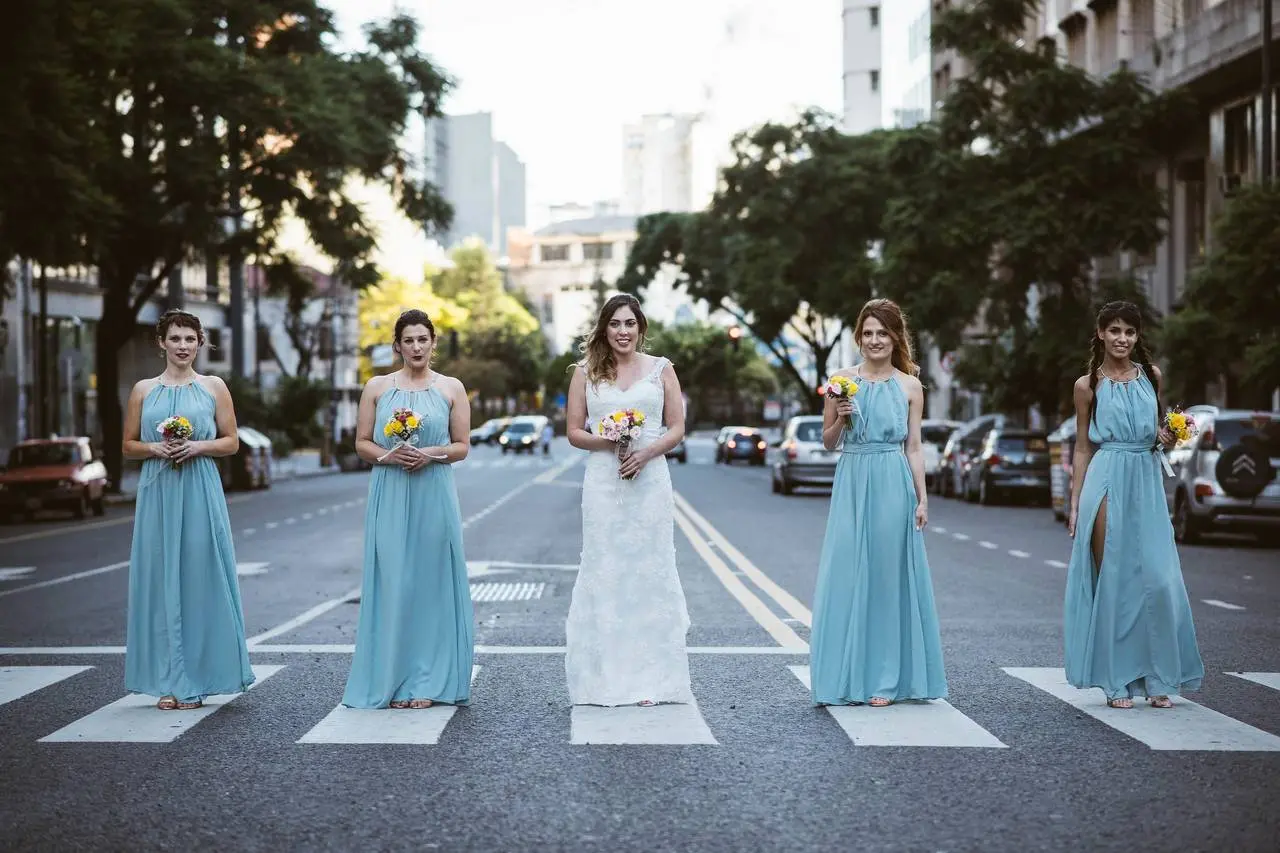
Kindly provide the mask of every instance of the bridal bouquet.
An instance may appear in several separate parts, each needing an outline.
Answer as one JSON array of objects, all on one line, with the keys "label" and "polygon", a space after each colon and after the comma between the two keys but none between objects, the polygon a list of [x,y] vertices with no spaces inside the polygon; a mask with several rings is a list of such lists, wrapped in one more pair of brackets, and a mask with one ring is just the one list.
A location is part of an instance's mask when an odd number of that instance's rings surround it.
[{"label": "bridal bouquet", "polygon": [[598,428],[599,433],[603,438],[615,442],[617,447],[617,458],[621,461],[626,459],[630,454],[630,449],[632,442],[640,437],[645,419],[643,412],[635,409],[623,409],[614,412],[600,421]]},{"label": "bridal bouquet", "polygon": [[[193,433],[193,426],[188,419],[180,415],[173,415],[157,424],[157,431],[166,442],[173,441],[181,441],[189,439]],[[175,461],[172,466],[177,467],[182,463]]]},{"label": "bridal bouquet", "polygon": [[[845,399],[853,399],[860,388],[853,379],[845,376],[835,375],[830,378],[823,389],[824,395],[829,398],[838,400]],[[855,399],[853,412],[857,413],[858,409]]]},{"label": "bridal bouquet", "polygon": [[382,462],[393,452],[401,447],[416,444],[421,423],[421,416],[410,408],[397,408],[384,425],[383,430],[385,437],[396,438],[396,443],[382,456],[378,458],[378,462]]}]

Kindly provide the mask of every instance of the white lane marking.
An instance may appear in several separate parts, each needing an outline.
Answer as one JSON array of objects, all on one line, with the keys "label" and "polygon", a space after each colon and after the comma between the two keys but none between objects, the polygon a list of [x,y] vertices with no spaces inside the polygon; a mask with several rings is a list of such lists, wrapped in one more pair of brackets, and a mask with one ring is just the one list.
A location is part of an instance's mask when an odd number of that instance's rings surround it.
[{"label": "white lane marking", "polygon": [[647,707],[630,706],[608,707],[585,705],[573,706],[571,713],[571,743],[578,745],[613,745],[632,744],[655,745],[718,745],[695,703],[689,704],[666,704]]},{"label": "white lane marking", "polygon": [[954,533],[952,537],[959,541],[967,541],[971,538],[969,535],[960,533]]},{"label": "white lane marking", "polygon": [[706,519],[698,513],[686,499],[677,492],[674,496],[676,505],[691,521],[705,533],[710,543],[714,545],[745,574],[789,616],[808,626],[812,623],[812,612],[793,596],[770,578],[744,555]]},{"label": "white lane marking", "polygon": [[283,522],[287,525],[290,525],[295,524],[296,520],[294,517],[289,517]]},{"label": "white lane marking", "polygon": [[[426,709],[355,709],[339,705],[296,742],[314,744],[398,744],[431,745],[438,744],[447,725],[457,711],[457,705],[438,704]],[[471,676],[472,685],[480,668],[473,665]]]},{"label": "white lane marking", "polygon": [[1214,599],[1202,599],[1202,602],[1209,605],[1231,611],[1245,611],[1245,607],[1220,600]]},{"label": "white lane marking", "polygon": [[285,622],[275,627],[260,633],[248,639],[247,644],[251,649],[267,640],[287,633],[311,621],[340,606],[354,601],[360,596],[361,588],[357,587],[340,597],[324,602]]},{"label": "white lane marking", "polygon": [[0,568],[0,582],[5,582],[19,579],[35,572],[36,567],[32,566],[24,566],[22,567],[14,567]]},{"label": "white lane marking", "polygon": [[944,527],[936,526],[930,529],[939,534],[945,534],[949,531]]},{"label": "white lane marking", "polygon": [[1014,549],[1010,549],[1008,552],[1012,557],[1023,559],[1027,558],[1031,555],[1027,552]]},{"label": "white lane marking", "polygon": [[273,522],[266,522],[265,528],[269,530],[277,528],[279,526],[278,522],[271,521]]},{"label": "white lane marking", "polygon": [[563,473],[581,462],[585,455],[585,451],[581,456],[572,457],[565,461],[545,471],[533,478],[532,482],[539,484],[548,484],[555,480]]},{"label": "white lane marking", "polygon": [[[32,646],[0,647],[0,656],[55,656],[122,655],[126,653],[126,646]],[[799,656],[807,653],[807,649],[784,648],[777,646],[691,646],[686,649],[687,654]],[[274,644],[260,643],[249,647],[250,653],[315,654],[353,654],[354,644]],[[565,646],[505,646],[477,645],[475,649],[475,654],[515,655],[565,654]]]},{"label": "white lane marking", "polygon": [[528,601],[540,599],[545,591],[546,583],[510,582],[483,582],[470,585],[470,592],[473,602],[516,601]]},{"label": "white lane marking", "polygon": [[[63,742],[160,743],[172,742],[200,722],[243,694],[214,695],[206,698],[202,707],[191,710],[160,711],[155,706],[159,697],[130,694],[85,716],[41,739],[45,743]],[[285,667],[281,665],[258,665],[252,667],[257,680],[249,689],[256,687]]]},{"label": "white lane marking", "polygon": [[468,575],[473,577],[487,574],[504,573],[518,569],[545,571],[578,571],[580,567],[578,564],[552,564],[478,560],[467,560]]},{"label": "white lane marking", "polygon": [[979,545],[984,548],[990,550],[995,550],[1000,547],[996,544],[985,540],[979,542]]},{"label": "white lane marking", "polygon": [[252,535],[256,533],[256,528],[246,528],[242,531],[242,535]]},{"label": "white lane marking", "polygon": [[1280,672],[1228,672],[1229,675],[1280,691]]},{"label": "white lane marking", "polygon": [[85,671],[94,668],[89,666],[24,666],[0,668],[0,706],[9,703]]},{"label": "white lane marking", "polygon": [[246,562],[242,563],[238,563],[236,572],[238,576],[255,576],[265,574],[269,565],[269,562]]},{"label": "white lane marking", "polygon": [[1079,689],[1067,684],[1062,668],[1006,668],[1005,672],[1049,694],[1154,750],[1167,751],[1280,751],[1280,738],[1178,696],[1172,697],[1173,709],[1156,709],[1140,698],[1135,698],[1133,709],[1112,709],[1107,706],[1102,691],[1095,689]]},{"label": "white lane marking", "polygon": [[[868,705],[844,706],[824,706],[827,711],[856,746],[895,746],[961,748],[1009,748],[1005,744],[962,712],[943,699],[923,701],[906,701],[879,708]],[[810,666],[793,665],[788,667],[808,690],[811,686]]]},{"label": "white lane marking", "polygon": [[0,591],[0,598],[31,590],[43,588],[115,571],[129,566],[128,560],[93,569],[84,571],[25,585],[11,589]]},{"label": "white lane marking", "polygon": [[310,520],[314,517],[312,513],[308,512],[302,514],[302,520]]},{"label": "white lane marking", "polygon": [[678,508],[674,514],[675,522],[705,562],[728,591],[764,630],[768,632],[780,646],[797,651],[808,651],[808,645],[791,626],[782,621],[775,613],[732,572],[720,556],[711,549],[683,513]]},{"label": "white lane marking", "polygon": [[1068,565],[1061,561],[1048,559],[1043,562],[1048,565],[1052,567],[1060,569],[1064,569],[1068,568]]},{"label": "white lane marking", "polygon": [[328,507],[321,507],[316,511],[318,515],[325,515],[328,511]]}]

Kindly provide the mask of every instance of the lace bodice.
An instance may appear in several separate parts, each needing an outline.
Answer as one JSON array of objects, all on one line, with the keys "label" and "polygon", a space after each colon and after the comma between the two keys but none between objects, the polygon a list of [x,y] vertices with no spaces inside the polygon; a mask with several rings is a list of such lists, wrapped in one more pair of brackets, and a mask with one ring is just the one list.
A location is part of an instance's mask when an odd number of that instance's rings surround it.
[{"label": "lace bodice", "polygon": [[665,398],[662,380],[662,372],[669,362],[665,357],[653,358],[648,371],[632,385],[624,389],[611,382],[604,382],[594,385],[588,382],[586,388],[586,396],[589,426],[596,433],[601,420],[619,409],[632,408],[639,410],[645,415],[645,423],[639,445],[651,442],[664,432],[663,413]]}]

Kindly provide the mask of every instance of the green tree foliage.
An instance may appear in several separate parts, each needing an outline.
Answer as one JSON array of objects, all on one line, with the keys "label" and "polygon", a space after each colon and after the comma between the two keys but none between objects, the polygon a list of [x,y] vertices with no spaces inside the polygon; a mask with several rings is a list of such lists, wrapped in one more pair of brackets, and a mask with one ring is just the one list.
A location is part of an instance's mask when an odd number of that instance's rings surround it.
[{"label": "green tree foliage", "polygon": [[[962,369],[980,387],[1001,389],[996,405],[1011,410],[1038,404],[1046,414],[1066,408],[1080,350],[1091,326],[1091,310],[1106,290],[1125,290],[1123,284],[1094,282],[1093,260],[1126,251],[1147,252],[1159,242],[1163,199],[1150,173],[1179,137],[1189,101],[1181,93],[1155,95],[1137,76],[1123,69],[1101,79],[1059,60],[1052,45],[1024,45],[1025,22],[1040,4],[1035,0],[978,0],[943,13],[934,29],[934,41],[963,55],[968,72],[948,93],[936,125],[908,133],[896,141],[888,157],[892,172],[906,187],[890,206],[885,245],[886,287],[901,286],[918,323],[951,346],[974,316],[980,316],[987,332],[1004,341],[1002,357],[991,349]],[[1031,320],[1027,309],[1034,298],[1040,322]]]},{"label": "green tree foliage", "polygon": [[1280,382],[1280,183],[1248,186],[1230,200],[1215,227],[1211,253],[1192,277],[1182,297],[1182,307],[1167,321],[1163,343],[1174,392],[1188,403],[1198,402],[1207,383],[1225,380],[1228,405],[1269,408],[1271,395]]},{"label": "green tree foliage", "polygon": [[[104,300],[96,356],[105,457],[112,476],[118,483],[122,413],[118,393],[118,352],[134,333],[136,317],[176,265],[190,258],[244,252],[269,262],[282,221],[293,215],[305,224],[315,245],[336,261],[339,276],[359,287],[377,279],[369,260],[375,236],[345,190],[352,179],[387,183],[405,213],[428,228],[447,223],[451,210],[432,186],[415,181],[399,143],[411,112],[436,115],[449,80],[416,48],[418,26],[403,14],[366,31],[367,46],[351,53],[336,52],[331,14],[313,0],[237,0],[216,4],[190,0],[118,0],[90,5],[76,0],[50,0],[35,5],[33,34],[55,31],[58,36],[33,40],[31,49],[44,54],[21,97],[4,100],[0,127],[11,127],[10,111],[21,121],[19,155],[32,145],[56,147],[60,156],[48,169],[26,169],[30,158],[3,162],[0,186],[25,181],[24,197],[89,199],[44,226],[68,235],[51,248],[5,236],[5,249],[28,253],[37,261],[56,262],[71,245],[97,267]],[[228,239],[227,218],[243,209],[247,218],[234,246]],[[45,109],[44,93],[60,107],[44,124],[29,119]],[[43,91],[72,78],[83,82],[63,95]],[[2,197],[4,223],[14,214],[11,190]],[[76,168],[64,174],[58,164],[71,161]],[[71,40],[63,51],[63,24]]]},{"label": "green tree foliage", "polygon": [[877,268],[873,249],[882,236],[882,224],[891,192],[883,161],[888,135],[845,136],[830,117],[810,110],[792,125],[770,123],[734,138],[732,163],[722,171],[720,188],[707,211],[688,214],[659,214],[643,217],[619,287],[633,293],[642,291],[667,263],[678,267],[679,281],[690,295],[733,314],[773,355],[802,400],[818,406],[811,387],[828,372],[828,359],[840,336],[875,289]]},{"label": "green tree foliage", "polygon": [[741,419],[745,413],[759,413],[766,398],[778,393],[779,383],[774,370],[747,340],[742,340],[736,350],[723,327],[700,323],[669,326],[651,325],[646,347],[649,352],[668,358],[678,373],[684,394],[689,398],[688,423],[729,418]]}]

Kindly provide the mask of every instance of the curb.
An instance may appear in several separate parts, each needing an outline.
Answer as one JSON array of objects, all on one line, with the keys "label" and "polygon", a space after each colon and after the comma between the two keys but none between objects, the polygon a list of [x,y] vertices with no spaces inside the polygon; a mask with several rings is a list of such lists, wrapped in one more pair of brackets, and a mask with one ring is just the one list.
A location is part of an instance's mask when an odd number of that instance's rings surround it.
[{"label": "curb", "polygon": [[[342,473],[341,469],[335,465],[328,468],[320,468],[299,473],[295,473],[284,476],[278,476],[273,479],[274,484],[335,474]],[[109,494],[104,497],[104,503],[108,505],[127,505],[136,503],[136,493],[113,495]]]}]

